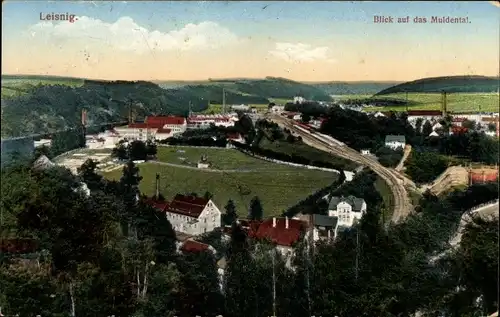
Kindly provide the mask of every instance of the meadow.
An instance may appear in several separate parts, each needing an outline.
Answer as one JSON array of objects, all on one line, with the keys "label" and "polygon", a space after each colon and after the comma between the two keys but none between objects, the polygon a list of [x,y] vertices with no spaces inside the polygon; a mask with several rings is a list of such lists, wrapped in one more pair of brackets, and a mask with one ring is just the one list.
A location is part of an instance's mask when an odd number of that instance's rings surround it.
[{"label": "meadow", "polygon": [[83,80],[79,79],[52,78],[42,79],[32,78],[22,79],[18,79],[2,78],[1,91],[1,97],[4,98],[5,97],[18,96],[26,93],[32,88],[39,85],[63,85],[73,87],[78,87],[83,85]]},{"label": "meadow", "polygon": [[[160,173],[160,191],[168,201],[178,193],[188,194],[194,192],[201,196],[207,191],[213,194],[213,200],[222,211],[229,199],[234,200],[239,216],[247,217],[250,200],[257,195],[262,203],[265,216],[279,215],[285,210],[317,190],[333,183],[337,179],[338,174],[322,171],[291,167],[284,165],[276,164],[250,157],[233,149],[215,149],[159,147],[157,157],[159,161],[182,165],[182,157],[191,162],[196,163],[201,156],[205,153],[215,169],[232,170],[226,172],[168,166],[152,162],[139,164],[140,174],[143,178],[139,188],[145,195],[153,195],[155,191],[155,179],[156,173]],[[120,179],[122,170],[116,170],[108,173],[103,173],[108,179]]]},{"label": "meadow", "polygon": [[[447,107],[449,112],[498,112],[499,104],[499,93],[451,93],[447,95]],[[437,93],[408,93],[408,110],[440,110],[442,99],[441,95]],[[337,99],[343,100],[350,99],[364,99],[371,98],[375,100],[406,100],[406,93],[391,94],[378,96],[362,95],[353,95],[337,96]],[[405,111],[407,106],[387,106],[383,107],[375,107],[365,108],[365,111]]]}]

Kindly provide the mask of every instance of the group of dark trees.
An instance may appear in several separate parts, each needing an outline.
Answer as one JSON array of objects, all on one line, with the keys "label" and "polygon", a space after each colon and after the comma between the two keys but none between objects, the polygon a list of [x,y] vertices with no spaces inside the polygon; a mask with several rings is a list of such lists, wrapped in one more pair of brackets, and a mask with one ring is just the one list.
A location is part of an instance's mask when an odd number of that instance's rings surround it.
[{"label": "group of dark trees", "polygon": [[86,145],[86,140],[84,132],[83,127],[78,127],[80,128],[71,129],[54,133],[47,135],[47,138],[51,138],[51,145],[49,146],[44,145],[35,149],[34,157],[38,157],[43,154],[49,158],[53,158],[59,155],[72,150],[80,148],[84,148]]},{"label": "group of dark trees", "polygon": [[389,148],[385,146],[381,146],[374,154],[377,156],[379,163],[386,167],[396,167],[401,160],[403,156],[403,149],[396,149],[396,150]]},{"label": "group of dark trees", "polygon": [[156,156],[157,152],[157,147],[155,143],[151,141],[145,141],[136,140],[129,142],[122,139],[112,151],[112,156],[120,160],[126,161],[131,160],[133,161],[138,160],[147,160]]},{"label": "group of dark trees", "polygon": [[419,184],[432,182],[434,180],[448,168],[450,160],[447,157],[435,152],[426,152],[412,151],[405,163],[406,171],[405,171],[411,178],[415,183]]},{"label": "group of dark trees", "polygon": [[[498,227],[495,221],[476,221],[466,229],[460,246],[438,261],[430,262],[428,257],[444,250],[459,221],[460,216],[472,203],[479,204],[498,196],[498,184],[476,185],[443,198],[425,194],[415,214],[402,223],[384,228],[380,225],[380,211],[371,207],[358,226],[339,235],[334,245],[319,244],[312,250],[299,242],[292,260],[296,270],[289,269],[280,255],[269,251],[272,246],[265,243],[259,249],[234,222],[236,210],[228,203],[225,222],[233,224],[230,242],[225,246],[217,232],[201,239],[218,241],[216,256],[209,251],[190,254],[175,253],[175,233],[167,219],[145,203],[137,187],[141,179],[139,168],[132,162],[125,165],[120,181],[108,181],[96,173],[94,164],[88,162],[79,169],[79,177],[60,167],[35,171],[28,165],[13,166],[2,172],[2,211],[17,235],[35,238],[40,241],[41,249],[30,254],[5,257],[0,264],[0,306],[3,314],[25,316],[212,316],[310,316],[410,316],[417,311],[431,315],[462,316],[486,315],[496,310],[498,303]],[[364,195],[368,204],[377,203],[366,191],[371,180],[365,177],[342,186],[342,194]],[[221,255],[225,256],[224,292],[220,292],[216,262]],[[81,180],[85,182],[91,191],[90,196],[79,190]],[[257,210],[252,217],[259,218]]]}]

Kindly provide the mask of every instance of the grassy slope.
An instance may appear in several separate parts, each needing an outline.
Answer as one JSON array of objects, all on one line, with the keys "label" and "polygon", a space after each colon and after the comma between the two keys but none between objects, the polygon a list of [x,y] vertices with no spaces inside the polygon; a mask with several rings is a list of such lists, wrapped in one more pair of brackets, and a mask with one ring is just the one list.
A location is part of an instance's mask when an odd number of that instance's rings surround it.
[{"label": "grassy slope", "polygon": [[[203,154],[207,154],[209,159],[217,166],[225,169],[240,168],[254,168],[259,170],[252,172],[237,172],[225,173],[186,169],[149,163],[139,164],[140,174],[143,178],[140,187],[141,191],[148,195],[154,194],[155,184],[155,173],[160,173],[161,192],[167,199],[171,199],[175,194],[195,192],[202,196],[206,190],[214,194],[214,201],[221,210],[229,199],[234,199],[239,215],[247,216],[249,203],[253,196],[258,196],[262,201],[265,215],[279,215],[286,209],[315,191],[332,183],[336,179],[337,174],[314,170],[295,168],[271,163],[248,157],[235,150],[209,150],[197,148],[179,148],[186,153],[178,153],[172,149],[159,148],[159,159],[172,163],[179,164],[178,156],[183,156],[195,161]],[[118,179],[122,173],[119,169],[104,175],[112,179]],[[243,187],[243,194],[238,190],[238,186]]]},{"label": "grassy slope", "polygon": [[400,84],[385,89],[377,93],[377,95],[385,95],[406,92],[414,92],[425,93],[446,91],[447,92],[453,92],[470,93],[474,92],[489,93],[498,91],[498,77],[474,76],[442,76],[444,77],[425,78]]},{"label": "grassy slope", "polygon": [[[447,106],[449,111],[462,112],[477,111],[498,112],[499,102],[499,97],[498,93],[450,93],[447,97]],[[437,93],[408,93],[408,109],[413,110],[437,110],[441,109],[441,95]],[[406,93],[396,93],[380,96],[374,96],[372,100],[406,100]],[[386,111],[390,110],[399,111],[406,111],[406,106],[391,106],[367,108],[366,111],[378,111],[382,110]],[[355,96],[351,99],[364,99],[368,96]]]},{"label": "grassy slope", "polygon": [[285,153],[290,155],[294,154],[311,160],[329,162],[333,163],[338,162],[343,162],[346,166],[346,170],[354,171],[358,166],[354,163],[350,161],[341,158],[335,157],[323,151],[319,150],[301,142],[297,142],[292,144],[282,140],[272,142],[265,137],[264,136],[260,142],[259,147],[277,152]]}]

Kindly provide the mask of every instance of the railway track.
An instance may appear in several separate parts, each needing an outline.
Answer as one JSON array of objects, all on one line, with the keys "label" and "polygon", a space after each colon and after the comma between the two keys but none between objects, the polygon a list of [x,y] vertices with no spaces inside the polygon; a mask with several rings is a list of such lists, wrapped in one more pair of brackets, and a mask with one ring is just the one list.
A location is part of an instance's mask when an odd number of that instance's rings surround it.
[{"label": "railway track", "polygon": [[271,115],[272,120],[280,123],[292,131],[301,136],[305,142],[321,150],[326,151],[336,156],[342,157],[366,166],[370,168],[386,182],[392,191],[394,206],[393,204],[392,222],[397,223],[405,218],[414,210],[403,182],[395,172],[383,166],[376,160],[363,156],[357,151],[341,143],[329,142],[318,138],[313,134],[306,132],[296,128],[294,123],[275,115]]}]

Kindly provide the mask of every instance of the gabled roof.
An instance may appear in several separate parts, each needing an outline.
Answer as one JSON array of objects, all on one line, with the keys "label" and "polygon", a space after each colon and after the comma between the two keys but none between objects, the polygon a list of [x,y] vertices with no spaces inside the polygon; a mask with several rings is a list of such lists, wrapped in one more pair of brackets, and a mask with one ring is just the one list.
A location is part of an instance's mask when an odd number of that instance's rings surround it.
[{"label": "gabled roof", "polygon": [[38,169],[44,169],[49,168],[55,166],[55,163],[54,163],[44,155],[42,155],[34,162],[33,167],[33,168]]},{"label": "gabled roof", "polygon": [[342,197],[341,197],[336,196],[331,198],[329,205],[329,210],[335,210],[337,209],[337,205],[341,202],[345,202],[351,205],[353,211],[358,212],[360,212],[363,204],[365,202],[364,199],[355,197],[354,196]]},{"label": "gabled roof", "polygon": [[338,221],[338,217],[332,217],[324,215],[317,214],[313,214],[313,225],[316,226],[322,227],[335,228],[337,225]]},{"label": "gabled roof", "polygon": [[150,124],[157,124],[166,125],[164,124],[173,125],[183,125],[186,121],[184,117],[174,116],[147,116],[145,120],[145,123]]},{"label": "gabled roof", "polygon": [[299,240],[302,232],[306,231],[306,226],[305,222],[299,220],[293,219],[288,219],[288,228],[286,228],[286,218],[276,218],[276,227],[273,227],[273,217],[262,222],[258,229],[258,231],[254,234],[254,238],[261,239],[268,239],[277,244],[283,246],[291,246]]},{"label": "gabled roof", "polygon": [[385,138],[385,142],[387,143],[394,142],[398,142],[405,143],[405,136],[403,135],[387,135]]},{"label": "gabled roof", "polygon": [[208,250],[210,246],[207,244],[203,243],[193,240],[186,240],[182,245],[180,249],[181,251],[186,252],[200,252]]},{"label": "gabled roof", "polygon": [[174,198],[168,205],[165,210],[165,211],[169,212],[183,215],[191,217],[198,218],[202,212],[205,208],[209,201],[202,197],[188,196],[177,194]]}]

